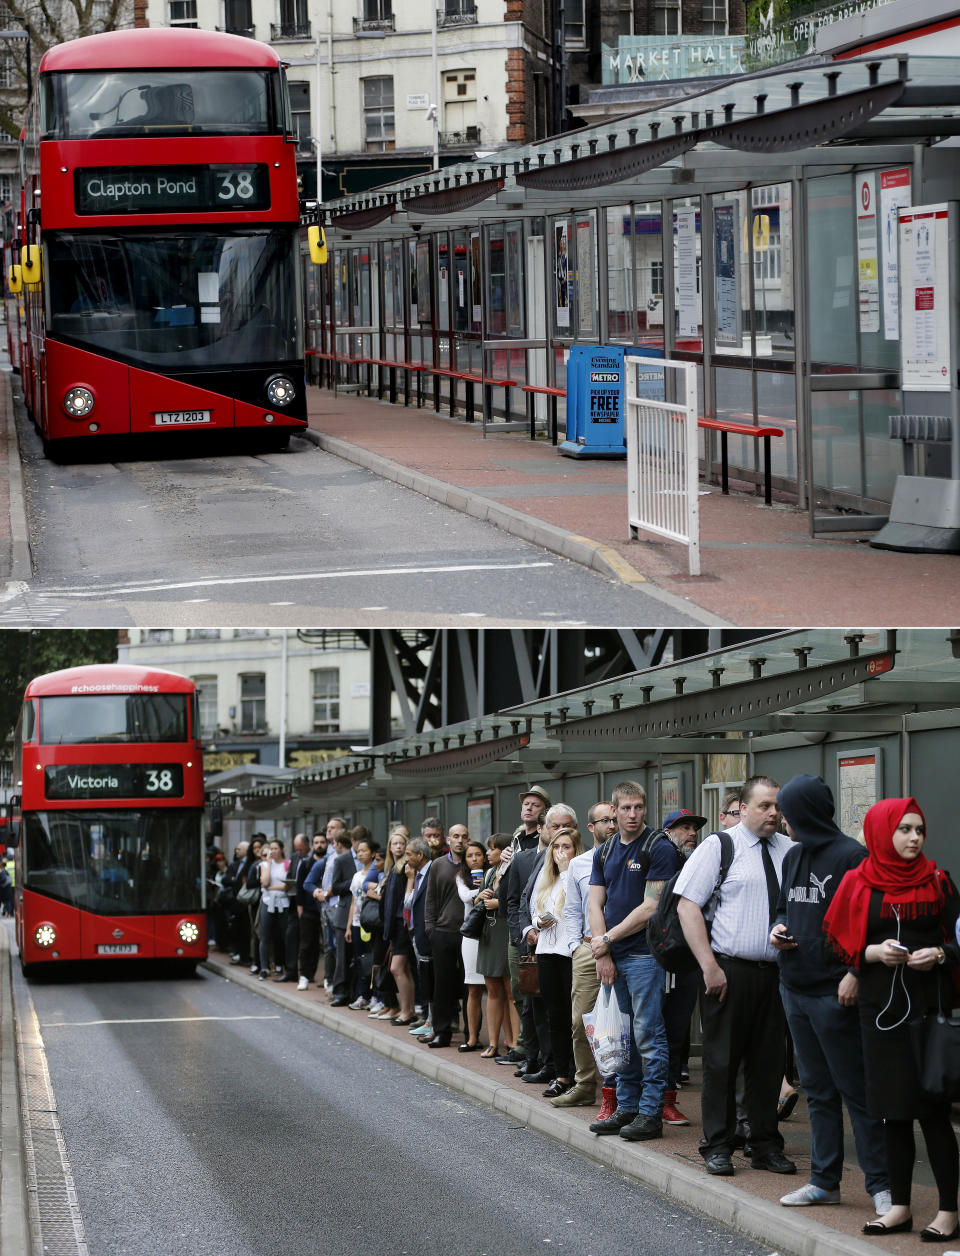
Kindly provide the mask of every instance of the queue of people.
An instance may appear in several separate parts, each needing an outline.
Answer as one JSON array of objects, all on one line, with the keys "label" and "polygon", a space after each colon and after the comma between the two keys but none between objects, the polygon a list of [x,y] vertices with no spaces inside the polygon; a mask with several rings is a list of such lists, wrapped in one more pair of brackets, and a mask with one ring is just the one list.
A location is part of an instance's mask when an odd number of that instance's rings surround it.
[{"label": "queue of people", "polygon": [[[433,1048],[475,1052],[509,1068],[556,1107],[601,1105],[590,1131],[638,1142],[663,1137],[663,1125],[687,1125],[677,1094],[689,1076],[690,1025],[699,999],[703,1066],[701,1155],[709,1175],[733,1175],[732,1151],[742,1146],[754,1170],[795,1175],[779,1126],[797,1099],[785,1077],[791,1053],[806,1097],[811,1136],[810,1181],[780,1198],[785,1207],[838,1204],[844,1159],[843,1107],[851,1120],[859,1165],[877,1216],[863,1228],[870,1235],[909,1231],[917,1120],[938,1187],[939,1209],[919,1233],[925,1243],[956,1239],[959,1158],[948,1098],[922,1090],[918,1036],[922,1017],[956,1002],[952,977],[960,972],[959,898],[948,875],[923,855],[925,820],[916,799],[883,799],[866,813],[863,844],[838,829],[830,790],[821,778],[801,775],[784,785],[761,775],[723,797],[720,830],[699,840],[706,819],[678,808],[650,827],[644,787],[626,780],[588,811],[586,843],[576,813],[537,785],[521,793],[519,827],[478,841],[459,823],[444,832],[437,816],[428,817],[415,837],[398,824],[382,853],[369,830],[331,819],[324,834],[296,836],[290,861],[277,840],[241,843],[221,880],[231,906],[232,961],[277,981],[322,982],[333,1006],[363,1011]],[[616,1076],[600,1076],[583,1021],[606,985],[630,1027],[630,1051]],[[673,901],[687,949],[687,968],[666,973],[648,944],[647,924]],[[486,994],[487,1043],[480,1040]]]}]

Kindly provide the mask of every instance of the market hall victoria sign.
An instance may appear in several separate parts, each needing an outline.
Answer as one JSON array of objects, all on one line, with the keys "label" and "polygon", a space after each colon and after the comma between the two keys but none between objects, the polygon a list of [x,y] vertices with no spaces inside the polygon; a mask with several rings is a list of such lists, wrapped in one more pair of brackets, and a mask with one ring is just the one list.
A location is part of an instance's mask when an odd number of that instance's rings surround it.
[{"label": "market hall victoria sign", "polygon": [[80,215],[134,213],[153,213],[208,212],[238,210],[267,210],[270,203],[268,169],[264,163],[237,165],[92,168],[76,169],[74,176],[76,214]]},{"label": "market hall victoria sign", "polygon": [[118,798],[183,797],[183,769],[181,764],[136,764],[99,764],[46,766],[45,771],[45,796],[51,800],[77,800]]}]

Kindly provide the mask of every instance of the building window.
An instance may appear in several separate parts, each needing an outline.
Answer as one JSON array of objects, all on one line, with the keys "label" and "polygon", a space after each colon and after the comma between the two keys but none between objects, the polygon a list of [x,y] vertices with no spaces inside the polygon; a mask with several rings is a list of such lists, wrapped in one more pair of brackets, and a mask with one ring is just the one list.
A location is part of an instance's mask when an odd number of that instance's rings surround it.
[{"label": "building window", "polygon": [[310,82],[298,81],[288,81],[293,129],[293,133],[296,138],[296,146],[301,152],[312,153],[311,137],[312,133],[310,105]]},{"label": "building window", "polygon": [[702,0],[701,19],[701,29],[703,34],[710,35],[725,36],[728,32],[727,0]]},{"label": "building window", "polygon": [[677,35],[681,33],[680,11],[678,0],[660,0],[654,11],[654,34],[658,36]]},{"label": "building window", "polygon": [[313,732],[338,732],[340,728],[339,669],[335,668],[312,669],[313,703]]},{"label": "building window", "polygon": [[205,675],[192,677],[196,686],[197,692],[200,732],[199,736],[203,739],[214,737],[218,729],[218,682],[216,676]]},{"label": "building window", "polygon": [[584,0],[566,0],[564,12],[564,38],[567,46],[585,46]]},{"label": "building window", "polygon": [[13,179],[12,175],[6,174],[0,174],[0,208],[5,208],[10,206],[12,202],[13,192]]},{"label": "building window", "polygon": [[473,0],[444,0],[437,12],[437,22],[440,27],[475,24],[477,20],[476,6]]},{"label": "building window", "polygon": [[264,733],[266,729],[265,708],[265,673],[242,673],[240,677],[241,699],[241,716],[240,731],[244,733]]},{"label": "building window", "polygon": [[170,24],[192,27],[197,27],[197,17],[196,0],[170,0]]},{"label": "building window", "polygon": [[234,639],[261,639],[269,636],[269,630],[262,628],[233,629],[233,635]]},{"label": "building window", "polygon": [[174,642],[174,629],[162,629],[157,628],[144,630],[142,640],[147,643],[156,644],[166,644]]},{"label": "building window", "polygon": [[394,89],[392,76],[362,79],[363,91],[364,134],[365,151],[370,152],[394,151],[395,146]]},{"label": "building window", "polygon": [[662,261],[656,260],[651,262],[650,267],[650,289],[652,295],[662,297],[664,290],[664,269]]},{"label": "building window", "polygon": [[[4,53],[0,58],[0,88],[11,89],[18,86],[17,70],[14,56],[9,53]],[[22,82],[25,86],[25,78]]]},{"label": "building window", "polygon": [[252,36],[254,31],[252,12],[252,0],[225,0],[225,30],[230,33]]},{"label": "building window", "polygon": [[220,636],[221,630],[217,628],[198,628],[187,630],[186,637],[187,641],[208,640],[219,640]]},{"label": "building window", "polygon": [[394,30],[395,26],[392,5],[392,0],[363,0],[363,14],[361,18],[353,18],[354,31],[365,30]]}]

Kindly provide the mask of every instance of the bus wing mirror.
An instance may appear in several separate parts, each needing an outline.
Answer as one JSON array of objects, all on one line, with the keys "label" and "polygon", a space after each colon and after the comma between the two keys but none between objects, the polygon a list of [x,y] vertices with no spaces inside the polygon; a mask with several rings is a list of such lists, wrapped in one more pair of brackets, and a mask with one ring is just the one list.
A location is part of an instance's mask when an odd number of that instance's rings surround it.
[{"label": "bus wing mirror", "polygon": [[19,845],[21,832],[20,823],[17,821],[11,821],[4,829],[0,830],[0,839],[4,842],[8,849],[16,848]]},{"label": "bus wing mirror", "polygon": [[324,233],[322,227],[315,225],[308,228],[307,236],[311,260],[315,265],[322,265],[327,263],[327,248]]},{"label": "bus wing mirror", "polygon": [[41,280],[41,257],[39,245],[32,244],[23,249],[21,260],[21,277],[23,282],[27,284],[39,284]]},{"label": "bus wing mirror", "polygon": [[8,268],[8,288],[11,294],[19,294],[22,290],[22,273],[20,264],[11,264]]}]

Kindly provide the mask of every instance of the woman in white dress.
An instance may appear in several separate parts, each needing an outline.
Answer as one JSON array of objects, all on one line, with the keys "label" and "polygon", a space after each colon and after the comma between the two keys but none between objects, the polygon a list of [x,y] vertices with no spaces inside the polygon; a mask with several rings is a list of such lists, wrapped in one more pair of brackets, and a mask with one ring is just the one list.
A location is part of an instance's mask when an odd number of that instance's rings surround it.
[{"label": "woman in white dress", "polygon": [[[479,1042],[479,1034],[482,1021],[482,999],[486,980],[477,970],[477,954],[479,943],[477,939],[462,937],[462,954],[467,994],[467,1040],[457,1048],[461,1053],[481,1049],[483,1044]],[[482,842],[472,839],[466,846],[457,879],[458,894],[464,903],[464,919],[471,910],[477,895],[482,886],[487,864],[486,848]]]}]

